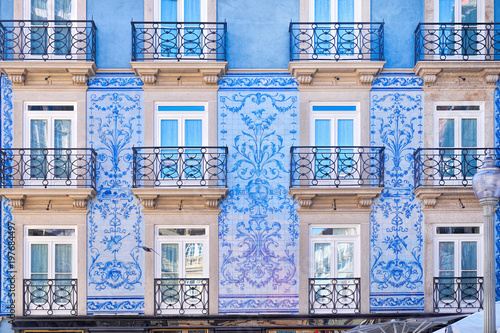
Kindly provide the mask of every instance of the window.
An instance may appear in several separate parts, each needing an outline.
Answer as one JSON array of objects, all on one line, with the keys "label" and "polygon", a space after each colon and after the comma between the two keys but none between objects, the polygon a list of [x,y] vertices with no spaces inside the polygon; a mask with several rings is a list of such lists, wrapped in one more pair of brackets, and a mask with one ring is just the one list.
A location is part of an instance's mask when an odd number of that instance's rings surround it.
[{"label": "window", "polygon": [[311,113],[312,122],[311,135],[311,141],[317,149],[315,159],[316,178],[321,179],[325,179],[350,178],[355,164],[353,146],[359,145],[359,114],[357,105],[313,105]]},{"label": "window", "polygon": [[[179,58],[188,57],[198,57],[202,55],[204,29],[200,26],[199,22],[206,22],[207,18],[207,0],[156,0],[156,11],[155,9],[156,20],[163,22],[159,43],[161,44],[161,55],[164,57],[175,57]],[[168,22],[178,22],[183,24],[168,24]]]},{"label": "window", "polygon": [[[26,19],[31,21],[29,40],[32,55],[42,55],[53,54],[63,56],[71,53],[72,39],[71,32],[71,28],[66,25],[65,21],[75,19],[75,0],[25,0],[25,15]],[[44,24],[44,21],[60,21],[53,24]]]},{"label": "window", "polygon": [[472,307],[475,303],[479,301],[479,290],[482,289],[481,282],[478,278],[482,277],[482,260],[478,259],[482,257],[482,227],[478,225],[472,225],[468,226],[437,226],[434,230],[435,235],[434,252],[435,296],[439,297],[434,301],[441,305],[441,308],[445,304],[455,307]]},{"label": "window", "polygon": [[484,0],[435,0],[434,7],[435,8],[434,13],[436,21],[440,23],[475,23],[484,21],[485,7]]},{"label": "window", "polygon": [[208,227],[194,226],[189,228],[169,227],[156,227],[156,252],[158,253],[156,267],[155,292],[155,313],[160,315],[163,311],[170,312],[208,314],[208,269],[209,265],[208,258]]},{"label": "window", "polygon": [[48,179],[69,179],[73,177],[72,172],[71,152],[67,149],[72,147],[73,143],[76,142],[76,132],[74,128],[75,105],[41,105],[27,104],[25,107],[25,131],[24,146],[30,149],[29,164],[29,172],[27,176],[30,180],[41,179],[45,181]]},{"label": "window", "polygon": [[206,145],[207,139],[207,113],[204,106],[200,105],[196,106],[158,106],[156,137],[157,145],[162,147],[160,154],[160,167],[162,179],[182,180],[197,179],[201,178],[203,173],[203,152],[202,147]]},{"label": "window", "polygon": [[[438,103],[435,108],[435,139],[440,150],[439,156],[441,168],[446,178],[450,177],[458,179],[465,177],[472,177],[475,173],[477,169],[477,149],[471,149],[483,146],[484,135],[481,135],[484,131],[483,119],[484,115],[482,103],[473,104],[459,103]],[[467,149],[446,149],[448,148],[469,148]]]},{"label": "window", "polygon": [[68,312],[72,314],[76,309],[76,266],[77,262],[76,253],[76,229],[71,227],[59,228],[25,227],[25,251],[24,272],[25,280],[24,284],[25,314],[27,310],[33,315],[38,311],[56,311],[60,310],[61,314]]}]

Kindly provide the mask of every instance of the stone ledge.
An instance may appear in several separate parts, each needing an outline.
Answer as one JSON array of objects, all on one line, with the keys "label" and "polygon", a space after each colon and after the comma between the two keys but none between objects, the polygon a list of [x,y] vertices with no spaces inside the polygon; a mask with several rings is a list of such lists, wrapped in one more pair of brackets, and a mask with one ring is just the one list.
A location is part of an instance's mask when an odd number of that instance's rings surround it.
[{"label": "stone ledge", "polygon": [[419,61],[414,67],[414,72],[423,79],[425,85],[430,86],[439,83],[446,77],[450,77],[450,76],[458,81],[460,79],[464,81],[469,77],[475,81],[483,83],[485,85],[490,85],[494,86],[500,77],[500,61],[473,61],[469,60],[467,61]]},{"label": "stone ledge", "polygon": [[461,186],[436,186],[432,187],[419,187],[414,190],[415,197],[421,199],[425,209],[435,209],[437,204],[439,204],[441,208],[447,207],[451,209],[462,208],[467,207],[480,208],[478,199],[475,197],[472,186],[465,187]]},{"label": "stone ledge", "polygon": [[[70,209],[81,210],[86,210],[88,201],[96,196],[96,190],[85,188],[49,188],[45,189],[21,188],[4,188],[0,190],[0,195],[1,195],[10,200],[12,208],[15,210],[27,210],[26,203],[30,201],[35,209],[41,205],[46,206],[45,210],[49,211],[53,209],[58,210],[66,210]],[[72,204],[71,208],[64,204],[69,200]]]},{"label": "stone ledge", "polygon": [[379,187],[362,187],[340,188],[316,188],[308,187],[306,188],[291,188],[289,191],[290,195],[298,202],[302,209],[314,210],[312,209],[321,210],[353,209],[370,209],[374,198],[378,196],[382,192],[383,188]]},{"label": "stone ledge", "polygon": [[144,89],[153,86],[176,86],[184,84],[188,87],[198,84],[212,86],[216,86],[219,78],[227,72],[227,62],[205,61],[146,61],[142,62],[131,62],[130,64],[136,75],[140,77],[144,84]]},{"label": "stone ledge", "polygon": [[228,192],[228,188],[207,188],[196,187],[192,188],[140,188],[132,189],[133,194],[140,199],[145,211],[154,210],[176,210],[180,211],[187,210],[200,210],[198,209],[216,210],[221,199],[225,197]]},{"label": "stone ledge", "polygon": [[14,89],[22,87],[67,87],[72,85],[76,87],[82,87],[87,88],[87,82],[89,78],[95,74],[97,69],[94,62],[62,61],[0,61],[0,70],[9,77]]},{"label": "stone ledge", "polygon": [[295,76],[299,82],[300,86],[305,86],[320,85],[320,81],[324,81],[329,78],[332,83],[337,81],[340,86],[346,82],[351,85],[352,84],[371,87],[371,85],[376,76],[381,72],[385,64],[383,61],[324,61],[303,60],[290,62],[288,70],[291,74]]}]

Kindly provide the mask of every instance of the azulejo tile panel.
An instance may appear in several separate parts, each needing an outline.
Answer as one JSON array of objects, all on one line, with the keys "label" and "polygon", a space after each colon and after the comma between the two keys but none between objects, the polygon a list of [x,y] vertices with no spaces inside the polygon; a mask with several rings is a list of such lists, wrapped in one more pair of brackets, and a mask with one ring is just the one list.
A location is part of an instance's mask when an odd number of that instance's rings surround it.
[{"label": "azulejo tile panel", "polygon": [[374,83],[375,88],[370,92],[371,124],[371,145],[385,147],[385,189],[374,203],[370,219],[371,234],[370,281],[370,311],[423,311],[423,216],[420,202],[413,196],[413,152],[419,147],[423,147],[423,94],[420,88],[422,80],[412,75],[382,75]]},{"label": "azulejo tile panel", "polygon": [[[496,300],[499,301],[500,299],[500,209],[497,210],[495,216],[495,266],[496,288]],[[500,81],[498,81],[494,96],[494,145],[496,148],[500,147]]]},{"label": "azulejo tile panel", "polygon": [[245,312],[250,313],[282,312],[293,313],[298,311],[298,274],[297,270],[298,232],[298,217],[294,200],[288,194],[290,146],[298,144],[298,95],[296,81],[289,75],[278,76],[274,74],[269,76],[239,75],[227,75],[219,81],[221,88],[218,93],[218,145],[229,147],[228,170],[229,195],[220,204],[219,229],[219,313],[224,314]]},{"label": "azulejo tile panel", "polygon": [[[143,141],[143,94],[138,79],[131,75],[102,75],[90,79],[87,97],[87,106],[88,146],[94,148],[98,154],[97,179],[97,197],[89,203],[88,228],[88,300],[87,304],[89,313],[100,312],[144,312],[144,254],[142,248],[144,236],[144,221],[139,200],[131,193],[132,177],[132,146],[141,146]],[[126,293],[127,299],[122,298]]]},{"label": "azulejo tile panel", "polygon": [[[14,313],[14,297],[15,293],[14,286],[15,277],[14,254],[15,249],[14,236],[14,225],[11,212],[12,208],[8,199],[2,197],[1,202],[1,237],[2,241],[1,250],[1,275],[0,279],[1,283],[0,296],[1,301],[0,312],[0,316],[9,315]],[[0,77],[0,111],[1,127],[0,131],[1,137],[1,148],[12,148],[13,142],[13,96],[12,85],[7,76],[3,74]]]}]

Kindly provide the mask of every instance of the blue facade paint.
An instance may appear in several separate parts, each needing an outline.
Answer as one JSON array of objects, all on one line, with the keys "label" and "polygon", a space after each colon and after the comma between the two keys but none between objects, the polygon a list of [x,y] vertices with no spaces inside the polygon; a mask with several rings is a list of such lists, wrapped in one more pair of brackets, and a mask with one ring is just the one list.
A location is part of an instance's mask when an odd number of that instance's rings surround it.
[{"label": "blue facade paint", "polygon": [[418,1],[396,0],[392,1],[380,0],[371,0],[371,22],[385,22],[384,29],[384,50],[386,63],[385,68],[414,68],[414,31],[419,23],[424,21],[424,1]]},{"label": "blue facade paint", "polygon": [[144,21],[144,2],[135,0],[109,0],[105,1],[99,0],[87,0],[87,20],[94,20],[97,27],[97,66],[100,68],[116,68],[129,69],[132,56],[131,20],[136,21]]},{"label": "blue facade paint", "polygon": [[385,146],[385,178],[384,191],[374,202],[370,220],[370,238],[371,242],[370,259],[370,311],[423,311],[424,303],[423,264],[423,217],[420,201],[415,199],[413,193],[413,151],[423,145],[423,93],[420,88],[423,80],[413,75],[382,75],[374,82],[370,97],[371,119],[371,146]]},{"label": "blue facade paint", "polygon": [[495,0],[494,3],[494,22],[500,22],[500,0]]},{"label": "blue facade paint", "polygon": [[289,57],[289,21],[299,22],[299,0],[255,0],[251,2],[243,0],[217,0],[217,8],[218,21],[227,21],[227,52],[228,68],[233,69],[288,69]]},{"label": "blue facade paint", "polygon": [[[220,267],[219,282],[219,313],[268,313],[275,312],[296,313],[298,309],[298,216],[295,202],[288,194],[289,168],[289,146],[298,144],[298,98],[297,83],[288,76],[261,76],[229,75],[219,81],[221,88],[218,94],[219,146],[228,146],[230,157],[228,161],[228,182],[229,194],[219,207],[222,211],[219,217],[219,261]],[[288,85],[278,88],[279,84],[288,81]]]},{"label": "blue facade paint", "polygon": [[100,75],[90,79],[87,97],[87,106],[88,146],[94,148],[98,154],[97,179],[97,197],[89,203],[88,228],[87,234],[88,242],[88,267],[87,306],[89,314],[102,313],[144,313],[144,253],[142,249],[144,237],[144,219],[142,215],[140,201],[131,193],[132,175],[132,146],[141,146],[143,142],[143,93],[141,88],[142,82],[132,75]]},{"label": "blue facade paint", "polygon": [[14,0],[3,0],[1,1],[0,2],[0,20],[8,20],[13,19],[13,4]]}]

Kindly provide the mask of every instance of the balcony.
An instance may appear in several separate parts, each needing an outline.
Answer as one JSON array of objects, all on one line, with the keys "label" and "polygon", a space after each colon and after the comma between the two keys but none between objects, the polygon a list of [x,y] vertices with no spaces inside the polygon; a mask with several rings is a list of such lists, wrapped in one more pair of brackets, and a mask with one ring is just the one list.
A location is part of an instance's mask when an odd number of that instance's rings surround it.
[{"label": "balcony", "polygon": [[415,30],[415,62],[422,61],[489,61],[500,60],[500,24],[494,23],[478,23],[474,24],[460,23],[420,23]]},{"label": "balcony", "polygon": [[353,313],[360,313],[360,278],[309,278],[309,314],[322,314]]},{"label": "balcony", "polygon": [[[133,147],[133,191],[142,201],[145,208],[156,208],[158,202],[161,206],[159,196],[172,202],[163,201],[167,206],[173,204],[172,200],[176,201],[179,209],[186,208],[187,203],[204,205],[208,208],[217,208],[218,200],[227,193],[227,165],[228,147]],[[202,200],[196,204],[197,199]]]},{"label": "balcony", "polygon": [[333,61],[356,60],[363,60],[380,61],[384,60],[383,38],[384,36],[384,23],[360,23],[352,22],[348,23],[340,22],[316,23],[295,23],[291,22],[289,27],[290,37],[290,61],[307,60],[322,60]]},{"label": "balcony", "polygon": [[23,61],[38,60],[49,61],[53,60],[76,61],[90,61],[95,62],[96,58],[96,35],[97,29],[93,21],[56,21],[6,20],[0,22],[0,60],[9,61]]},{"label": "balcony", "polygon": [[23,312],[24,316],[37,315],[71,315],[76,316],[78,312],[77,296],[78,292],[77,279],[23,279]]},{"label": "balcony", "polygon": [[483,277],[434,277],[434,299],[434,312],[438,313],[449,312],[461,313],[478,311],[483,309]]},{"label": "balcony", "polygon": [[82,187],[96,189],[96,168],[97,154],[94,149],[67,148],[39,148],[35,149],[25,148],[20,149],[0,149],[0,188],[53,187]]},{"label": "balcony", "polygon": [[193,314],[208,315],[208,301],[209,279],[203,278],[188,278],[184,279],[174,278],[154,279],[154,294],[155,300],[154,304],[155,310],[155,315],[158,316],[165,314],[178,314],[182,315],[187,314],[191,315]]}]

